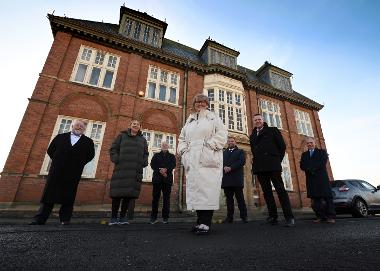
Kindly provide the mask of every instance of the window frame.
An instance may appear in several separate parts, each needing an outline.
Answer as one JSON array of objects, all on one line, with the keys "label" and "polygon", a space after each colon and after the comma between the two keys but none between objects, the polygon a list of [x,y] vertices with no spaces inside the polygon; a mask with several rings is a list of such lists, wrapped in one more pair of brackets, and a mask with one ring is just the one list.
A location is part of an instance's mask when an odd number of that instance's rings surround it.
[{"label": "window frame", "polygon": [[[260,110],[265,122],[267,123],[269,127],[276,127],[281,130],[283,129],[282,121],[281,116],[281,111],[280,104],[273,101],[261,98],[259,100],[259,106]],[[270,115],[272,115],[273,122],[271,119],[270,119]],[[277,106],[278,111],[277,113],[275,109]],[[269,104],[273,108],[271,109],[269,108]],[[276,117],[277,116],[279,120],[279,123]],[[262,105],[266,104],[265,105],[265,106]]]},{"label": "window frame", "polygon": [[[180,78],[180,74],[176,72],[164,69],[154,65],[149,65],[148,70],[146,89],[144,97],[146,99],[171,105],[179,106],[179,98]],[[165,99],[163,100],[160,99],[161,90],[161,86],[165,86],[166,89],[165,94]],[[151,96],[149,91],[150,84],[155,84],[154,93],[154,97],[149,97]],[[173,104],[172,94],[172,89],[175,89],[176,94],[175,95],[175,101]]]},{"label": "window frame", "polygon": [[[312,124],[311,119],[308,112],[302,110],[296,109],[294,109],[294,113],[296,125],[297,133],[300,134],[311,137],[314,137],[314,133]],[[308,126],[308,124],[310,129],[309,131]],[[303,123],[303,127],[302,125]]]},{"label": "window frame", "polygon": [[[71,74],[70,81],[76,83],[112,91],[114,87],[116,80],[118,68],[120,61],[120,56],[88,46],[82,44],[79,49],[77,57]],[[98,81],[96,85],[89,83],[92,77],[93,71],[95,68],[100,70]],[[76,80],[78,72],[80,65],[84,65],[87,67],[84,73],[83,79],[82,81]],[[110,87],[105,87],[104,85],[107,73],[108,72],[113,72],[113,75]],[[102,64],[98,64],[95,62],[97,58],[97,53],[104,54],[104,58]],[[82,59],[82,55],[85,50],[91,50],[91,56],[87,59]],[[116,59],[116,63],[109,65],[111,59],[109,58]]]},{"label": "window frame", "polygon": [[[210,100],[209,110],[214,111],[219,117],[227,128],[230,131],[238,133],[248,134],[247,119],[246,113],[245,96],[243,92],[235,89],[229,89],[217,86],[212,87],[208,87],[204,90],[204,94],[209,97]],[[240,109],[241,126],[241,130],[237,129],[240,127],[238,119],[238,109]],[[230,128],[230,119],[231,119],[234,128]],[[231,115],[232,111],[232,118],[230,118]],[[228,95],[229,97],[227,101]]]}]

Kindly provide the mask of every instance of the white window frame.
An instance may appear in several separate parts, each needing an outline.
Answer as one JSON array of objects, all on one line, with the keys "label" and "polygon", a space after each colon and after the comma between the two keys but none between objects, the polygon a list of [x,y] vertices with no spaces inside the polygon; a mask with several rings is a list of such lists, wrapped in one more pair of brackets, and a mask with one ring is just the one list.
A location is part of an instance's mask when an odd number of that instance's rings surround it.
[{"label": "white window frame", "polygon": [[[95,146],[95,154],[94,158],[90,162],[86,164],[81,177],[84,178],[95,178],[98,162],[102,145],[104,135],[106,127],[106,122],[102,122],[93,120],[82,119],[86,124],[86,130],[83,134],[93,139]],[[66,132],[71,131],[71,126],[72,122],[78,117],[67,116],[63,115],[58,115],[51,138],[49,144],[59,132],[62,121],[65,120],[71,121],[71,124],[67,126],[65,128],[61,133],[65,133]],[[40,172],[41,175],[47,175],[49,171],[51,160],[48,154],[46,153]],[[99,135],[99,139],[91,135],[92,129],[94,125],[102,125],[102,129]],[[93,169],[91,173],[86,174],[86,169],[93,163]]]},{"label": "white window frame", "polygon": [[[165,141],[169,143],[168,137],[172,137],[173,143],[174,144],[169,144],[169,152],[175,155],[176,153],[176,134],[165,133],[165,132],[151,130],[143,129],[142,131],[143,135],[147,141],[148,145],[148,150],[149,154],[148,161],[149,162],[148,166],[144,168],[143,173],[143,181],[146,182],[152,182],[153,172],[153,171],[150,165],[151,160],[154,154],[160,152],[161,150],[161,146],[154,146],[155,136],[156,135],[162,135],[162,139],[161,142]],[[147,137],[148,132],[150,135],[150,141]],[[174,170],[173,172],[173,177],[174,175]]]},{"label": "white window frame", "polygon": [[[179,95],[180,78],[180,74],[175,72],[163,69],[153,65],[149,65],[148,75],[145,94],[145,99],[147,99],[164,103],[172,105],[178,105]],[[166,87],[165,100],[159,100],[160,89],[160,85],[164,85]],[[149,83],[155,84],[155,88],[154,93],[155,93],[154,98],[149,97]],[[170,96],[171,88],[175,88],[176,92],[175,102],[170,102]],[[162,76],[166,74],[166,77]],[[173,81],[172,79],[173,76]]]},{"label": "white window frame", "polygon": [[283,159],[281,164],[282,168],[282,177],[286,191],[293,191],[293,186],[291,174],[291,170],[289,160],[288,155],[286,152],[285,155]]},{"label": "white window frame", "polygon": [[[281,117],[280,106],[279,104],[272,101],[263,99],[259,99],[259,103],[261,111],[261,113],[263,116],[265,122],[271,127],[276,127],[279,129],[283,129],[283,127]],[[271,117],[273,118],[271,120],[270,116]]]},{"label": "white window frame", "polygon": [[[247,123],[245,103],[245,95],[241,92],[234,89],[229,89],[217,87],[209,87],[206,89],[204,89],[204,94],[209,97],[213,97],[210,101],[209,110],[214,111],[222,120],[225,125],[228,129],[230,131],[247,134]],[[241,112],[241,118],[239,122],[238,120],[237,113],[239,108]],[[231,108],[233,116],[231,117],[232,125],[229,121],[229,111],[231,114]],[[227,99],[227,95],[231,95],[232,99],[232,104],[231,99]],[[241,126],[241,130],[237,128]],[[237,97],[241,97],[238,100]]]},{"label": "white window frame", "polygon": [[[120,60],[120,56],[103,51],[87,46],[81,45],[78,54],[71,76],[70,81],[99,88],[110,90],[113,90],[117,75],[118,68]],[[94,68],[100,69],[100,72],[97,84],[90,84],[91,75]],[[79,67],[81,64],[87,66],[84,76],[83,81],[76,80],[76,76],[78,72]],[[110,87],[103,86],[104,81],[107,71],[113,72],[113,75]],[[81,58],[84,50],[91,50],[92,52],[90,58],[84,59]],[[104,60],[102,64],[96,62],[97,53],[104,54]],[[110,57],[116,58],[116,63],[112,63],[109,67],[109,61]]]},{"label": "white window frame", "polygon": [[308,112],[303,111],[298,109],[294,109],[296,124],[298,134],[306,135],[307,136],[314,137],[314,135],[311,120]]}]

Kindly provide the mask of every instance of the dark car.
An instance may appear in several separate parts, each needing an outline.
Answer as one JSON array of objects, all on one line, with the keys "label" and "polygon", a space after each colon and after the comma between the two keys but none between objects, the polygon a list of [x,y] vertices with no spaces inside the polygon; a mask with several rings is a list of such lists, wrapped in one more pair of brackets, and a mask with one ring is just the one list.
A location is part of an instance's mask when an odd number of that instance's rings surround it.
[{"label": "dark car", "polygon": [[354,179],[348,179],[346,180],[336,180],[331,182],[331,186],[333,194],[333,200],[335,207],[337,213],[350,213],[354,217],[366,217],[370,214],[380,213],[380,186],[375,187],[366,181]]}]

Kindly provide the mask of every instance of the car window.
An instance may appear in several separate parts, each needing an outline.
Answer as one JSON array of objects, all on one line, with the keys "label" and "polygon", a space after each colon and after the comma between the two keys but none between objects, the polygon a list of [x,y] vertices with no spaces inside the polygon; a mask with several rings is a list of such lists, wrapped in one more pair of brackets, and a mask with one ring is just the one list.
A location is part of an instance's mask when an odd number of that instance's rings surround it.
[{"label": "car window", "polygon": [[370,184],[364,181],[359,182],[362,184],[360,185],[363,185],[366,189],[370,190],[374,190],[376,188],[374,187]]},{"label": "car window", "polygon": [[331,187],[335,188],[333,187],[338,187],[338,188],[343,186],[346,184],[342,181],[338,180],[334,181],[333,181],[330,183]]},{"label": "car window", "polygon": [[363,188],[363,186],[357,181],[348,181],[349,184],[357,188]]}]

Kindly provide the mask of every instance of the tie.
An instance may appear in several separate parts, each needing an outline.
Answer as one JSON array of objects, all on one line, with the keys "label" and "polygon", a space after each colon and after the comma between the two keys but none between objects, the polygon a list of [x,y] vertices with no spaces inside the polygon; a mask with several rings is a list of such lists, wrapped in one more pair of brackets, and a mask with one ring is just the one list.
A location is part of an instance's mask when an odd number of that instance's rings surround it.
[{"label": "tie", "polygon": [[312,157],[314,150],[310,150],[309,153],[310,151],[310,157]]}]

